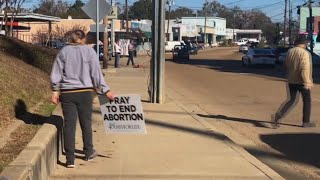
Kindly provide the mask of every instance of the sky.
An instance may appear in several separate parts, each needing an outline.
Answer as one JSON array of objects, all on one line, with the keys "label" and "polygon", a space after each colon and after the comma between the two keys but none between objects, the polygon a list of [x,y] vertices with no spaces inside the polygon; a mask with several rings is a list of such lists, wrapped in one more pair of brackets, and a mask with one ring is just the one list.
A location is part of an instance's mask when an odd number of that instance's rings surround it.
[{"label": "sky", "polygon": [[[238,6],[243,9],[248,10],[256,8],[263,11],[264,12],[276,22],[283,21],[284,17],[284,8],[285,0],[215,0],[222,4],[228,6],[226,7],[231,7]],[[197,10],[201,9],[203,4],[206,0],[174,0],[174,8],[183,7],[187,7],[196,11]],[[291,0],[293,8],[293,17],[297,17],[297,15],[296,10],[297,12],[296,6],[301,5],[307,0]],[[36,5],[39,0],[27,0],[27,2],[25,6],[30,8]],[[128,0],[129,5],[132,5],[136,0]],[[113,0],[118,2],[122,4],[124,4],[125,0]],[[76,0],[66,0],[70,3],[72,3]],[[208,0],[208,2],[210,2],[215,1],[213,0]],[[89,0],[84,0],[82,1],[86,2]],[[107,0],[107,2],[110,2],[111,0]]]}]

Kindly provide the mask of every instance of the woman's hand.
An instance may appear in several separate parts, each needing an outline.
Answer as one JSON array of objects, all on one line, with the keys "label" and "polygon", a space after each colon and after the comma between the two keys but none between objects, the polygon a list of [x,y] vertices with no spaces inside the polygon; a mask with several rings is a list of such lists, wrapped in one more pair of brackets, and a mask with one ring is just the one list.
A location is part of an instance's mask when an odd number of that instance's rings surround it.
[{"label": "woman's hand", "polygon": [[52,101],[54,104],[58,104],[59,103],[59,99],[60,93],[58,92],[53,92],[52,95]]},{"label": "woman's hand", "polygon": [[110,101],[113,101],[115,98],[114,94],[110,91],[109,90],[106,94],[106,95]]}]

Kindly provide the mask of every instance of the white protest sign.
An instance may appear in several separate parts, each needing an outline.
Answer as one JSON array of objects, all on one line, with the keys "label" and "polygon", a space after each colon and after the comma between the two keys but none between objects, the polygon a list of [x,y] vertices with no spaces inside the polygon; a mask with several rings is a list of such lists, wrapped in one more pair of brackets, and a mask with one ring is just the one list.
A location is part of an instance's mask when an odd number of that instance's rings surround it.
[{"label": "white protest sign", "polygon": [[129,133],[142,134],[146,134],[145,122],[143,110],[141,101],[141,97],[138,95],[122,95],[116,97],[114,101],[109,102],[105,96],[100,96],[99,98],[100,102],[100,106],[104,122],[105,129],[107,133]]}]

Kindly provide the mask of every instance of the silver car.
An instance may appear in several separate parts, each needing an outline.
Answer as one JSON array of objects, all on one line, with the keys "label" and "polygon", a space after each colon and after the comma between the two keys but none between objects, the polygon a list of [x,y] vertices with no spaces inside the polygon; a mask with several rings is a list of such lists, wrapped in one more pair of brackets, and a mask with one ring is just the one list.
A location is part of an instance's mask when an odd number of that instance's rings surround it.
[{"label": "silver car", "polygon": [[249,48],[247,45],[240,45],[239,48],[239,52],[248,52]]},{"label": "silver car", "polygon": [[271,49],[264,49],[259,48],[255,49],[250,49],[242,59],[242,65],[248,67],[248,66],[259,65],[268,65],[272,67],[274,67],[275,66],[276,58]]}]

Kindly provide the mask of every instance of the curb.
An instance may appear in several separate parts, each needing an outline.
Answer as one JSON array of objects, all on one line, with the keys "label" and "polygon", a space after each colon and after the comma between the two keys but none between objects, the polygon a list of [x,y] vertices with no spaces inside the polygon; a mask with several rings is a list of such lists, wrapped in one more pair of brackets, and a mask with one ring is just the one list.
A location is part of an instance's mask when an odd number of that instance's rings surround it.
[{"label": "curb", "polygon": [[[47,180],[48,178],[55,169],[57,164],[58,150],[58,132],[61,126],[62,121],[62,117],[53,113],[49,119],[38,131],[32,140],[28,144],[15,160],[6,167],[0,175],[0,180]],[[53,111],[55,112],[59,106]]]},{"label": "curb", "polygon": [[[195,113],[198,112],[208,114],[201,109],[201,108],[196,105],[189,104],[188,106],[185,105],[179,101],[174,99],[171,93],[178,93],[173,90],[169,89],[170,92],[166,94],[168,98],[178,106],[185,111],[191,116],[205,127],[207,128],[208,132],[212,131],[212,132],[220,134],[226,137],[224,141],[234,150],[238,153],[245,159],[254,166],[266,175],[268,178],[278,180],[283,180],[284,178],[282,177],[276,172],[265,164],[260,161],[243,148],[242,146],[236,143],[238,141],[234,141],[233,138],[226,135],[222,132],[218,130],[218,128],[207,122],[204,118],[200,117]],[[244,144],[249,144],[253,146],[253,143],[247,139],[241,138],[244,142]]]}]

